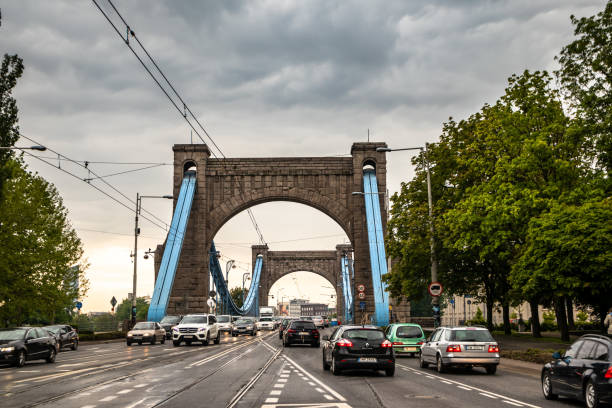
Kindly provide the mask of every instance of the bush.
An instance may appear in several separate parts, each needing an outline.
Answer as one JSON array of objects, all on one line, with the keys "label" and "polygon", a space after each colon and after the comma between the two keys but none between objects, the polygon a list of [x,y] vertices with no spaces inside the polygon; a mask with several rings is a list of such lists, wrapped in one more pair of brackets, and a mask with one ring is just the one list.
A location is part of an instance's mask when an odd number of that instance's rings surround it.
[{"label": "bush", "polygon": [[79,332],[79,340],[82,341],[105,340],[125,338],[125,333],[118,331],[113,332],[95,333],[87,333]]}]

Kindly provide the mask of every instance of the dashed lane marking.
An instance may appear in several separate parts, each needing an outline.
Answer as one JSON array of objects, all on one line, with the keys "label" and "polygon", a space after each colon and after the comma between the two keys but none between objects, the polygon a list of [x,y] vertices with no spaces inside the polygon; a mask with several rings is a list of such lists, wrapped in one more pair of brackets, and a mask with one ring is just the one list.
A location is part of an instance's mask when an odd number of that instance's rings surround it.
[{"label": "dashed lane marking", "polygon": [[519,404],[511,401],[505,400],[501,401],[503,402],[514,406],[522,406],[522,404]]},{"label": "dashed lane marking", "polygon": [[106,402],[111,401],[117,398],[117,396],[115,395],[110,395],[112,396],[108,396],[99,400],[101,402]]},{"label": "dashed lane marking", "polygon": [[324,393],[324,398],[326,398],[328,400],[333,400],[333,397],[329,396],[331,395],[325,394]]},{"label": "dashed lane marking", "polygon": [[140,384],[134,385],[134,388],[140,388],[145,387],[149,384],[147,383],[143,383],[145,384]]},{"label": "dashed lane marking", "polygon": [[272,390],[270,393],[270,395],[281,395],[282,391],[280,390]]},{"label": "dashed lane marking", "polygon": [[462,389],[466,390],[471,391],[472,389],[468,387],[458,385],[457,387],[461,389]]},{"label": "dashed lane marking", "polygon": [[491,395],[487,393],[480,392],[479,394],[487,397],[493,399],[497,399],[497,397],[493,395]]},{"label": "dashed lane marking", "polygon": [[324,389],[331,395],[338,400],[344,403],[346,400],[343,396],[320,381],[289,357],[283,354],[284,359],[298,368],[307,376],[314,382],[316,383]]},{"label": "dashed lane marking", "polygon": [[132,389],[126,389],[122,390],[116,393],[119,394],[125,394],[129,393],[133,391]]},{"label": "dashed lane marking", "polygon": [[321,388],[317,387],[316,386],[315,390],[320,393],[324,393],[324,392]]}]

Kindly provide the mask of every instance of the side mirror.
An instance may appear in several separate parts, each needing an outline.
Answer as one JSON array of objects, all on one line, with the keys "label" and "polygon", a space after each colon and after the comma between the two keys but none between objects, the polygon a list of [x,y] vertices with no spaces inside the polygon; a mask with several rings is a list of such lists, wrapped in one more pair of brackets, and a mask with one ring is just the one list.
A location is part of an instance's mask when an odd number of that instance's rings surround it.
[{"label": "side mirror", "polygon": [[561,354],[557,351],[558,352],[554,352],[552,356],[553,359],[557,360],[562,358]]},{"label": "side mirror", "polygon": [[322,337],[323,340],[328,341],[329,341],[329,337],[330,336],[326,335]]}]

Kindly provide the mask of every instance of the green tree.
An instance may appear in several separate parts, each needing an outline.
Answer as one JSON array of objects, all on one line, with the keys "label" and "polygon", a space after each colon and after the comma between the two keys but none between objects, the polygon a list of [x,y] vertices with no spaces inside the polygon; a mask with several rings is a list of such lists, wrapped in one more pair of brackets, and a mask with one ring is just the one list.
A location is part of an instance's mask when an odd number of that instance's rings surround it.
[{"label": "green tree", "polygon": [[[115,313],[116,317],[121,321],[124,320],[131,319],[131,313],[132,303],[130,299],[125,298],[117,305]],[[149,304],[144,297],[136,297],[136,320],[146,320],[148,314]]]},{"label": "green tree", "polygon": [[[230,290],[230,295],[233,300],[235,304],[239,308],[243,306],[243,289],[240,287],[235,287],[231,289]],[[244,288],[244,298],[246,299],[248,293],[248,289]]]}]

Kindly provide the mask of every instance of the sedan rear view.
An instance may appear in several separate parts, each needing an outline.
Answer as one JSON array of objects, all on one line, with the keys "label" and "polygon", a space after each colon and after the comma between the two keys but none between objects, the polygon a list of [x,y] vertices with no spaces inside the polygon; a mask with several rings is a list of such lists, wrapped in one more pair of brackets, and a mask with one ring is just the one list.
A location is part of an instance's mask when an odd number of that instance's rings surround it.
[{"label": "sedan rear view", "polygon": [[287,347],[296,344],[309,344],[313,347],[320,347],[320,339],[319,332],[312,321],[305,321],[299,320],[297,321],[292,321],[284,332],[283,337],[283,346]]}]

